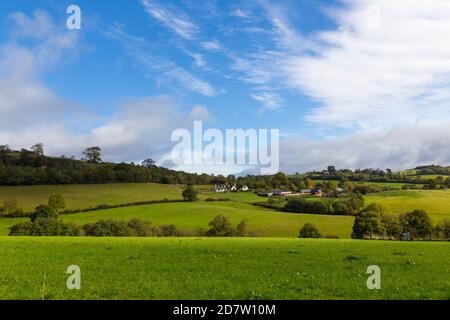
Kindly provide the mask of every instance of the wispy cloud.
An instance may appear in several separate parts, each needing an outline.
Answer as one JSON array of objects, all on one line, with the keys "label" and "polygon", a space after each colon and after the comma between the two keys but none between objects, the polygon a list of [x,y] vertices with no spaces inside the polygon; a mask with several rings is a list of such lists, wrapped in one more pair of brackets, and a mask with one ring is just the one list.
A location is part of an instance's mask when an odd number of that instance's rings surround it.
[{"label": "wispy cloud", "polygon": [[252,98],[259,102],[263,104],[267,109],[274,110],[280,109],[283,105],[283,99],[277,94],[273,92],[261,92],[259,93],[254,93],[250,95]]},{"label": "wispy cloud", "polygon": [[200,43],[203,48],[207,50],[215,51],[216,50],[220,50],[222,47],[218,41],[214,40],[215,41],[208,41],[202,42]]},{"label": "wispy cloud", "polygon": [[[186,90],[210,97],[214,96],[219,93],[210,83],[199,78],[184,68],[171,61],[152,53],[152,50],[145,39],[131,35],[123,31],[122,27],[116,25],[105,33],[107,36],[120,42],[127,51],[131,58],[148,70],[157,71],[159,76],[166,79],[171,82],[175,81],[177,83]],[[196,56],[198,60],[200,57]]]},{"label": "wispy cloud", "polygon": [[249,16],[249,14],[243,10],[239,8],[232,10],[230,14],[232,16],[240,18],[248,18]]},{"label": "wispy cloud", "polygon": [[419,0],[400,0],[396,1],[372,0],[357,1],[349,0],[345,8],[334,12],[334,19],[339,26],[337,30],[319,33],[315,39],[317,47],[313,54],[304,54],[291,57],[282,65],[289,85],[323,104],[309,113],[308,120],[331,126],[340,126],[352,128],[365,128],[390,127],[401,124],[411,124],[428,119],[450,118],[448,103],[450,87],[450,46],[446,40],[450,32],[450,2],[443,0],[436,0],[424,2]]},{"label": "wispy cloud", "polygon": [[149,14],[178,35],[185,39],[192,39],[198,31],[198,27],[186,16],[179,12],[173,13],[167,8],[159,4],[152,0],[142,0],[141,2],[145,9],[148,14]]}]

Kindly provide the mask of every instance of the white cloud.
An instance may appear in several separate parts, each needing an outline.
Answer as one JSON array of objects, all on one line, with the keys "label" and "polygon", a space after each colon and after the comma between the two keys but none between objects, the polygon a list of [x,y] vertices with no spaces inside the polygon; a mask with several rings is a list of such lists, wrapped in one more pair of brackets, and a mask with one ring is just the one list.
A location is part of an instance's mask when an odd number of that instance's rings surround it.
[{"label": "white cloud", "polygon": [[183,88],[189,91],[195,92],[205,96],[210,97],[217,95],[219,92],[213,85],[206,81],[199,78],[191,72],[171,61],[152,53],[152,50],[145,39],[130,35],[123,31],[120,26],[116,26],[104,33],[112,39],[119,41],[124,47],[132,59],[142,66],[148,71],[157,71],[159,76],[168,83],[175,82],[179,84]]},{"label": "white cloud", "polygon": [[215,41],[209,41],[201,42],[201,45],[204,49],[212,51],[220,50],[221,48],[221,46],[219,42],[214,40]]},{"label": "white cloud", "polygon": [[[59,97],[42,83],[39,79],[42,73],[62,63],[62,58],[67,56],[76,46],[79,42],[77,36],[65,31],[58,30],[46,12],[34,11],[32,18],[22,13],[17,12],[10,15],[14,24],[12,40],[0,46],[0,131],[13,130],[22,127],[32,128],[44,124],[49,125],[56,119],[75,106]],[[37,39],[36,44],[29,46],[25,46],[20,43],[20,40]]]},{"label": "white cloud", "polygon": [[241,9],[239,8],[238,8],[234,10],[229,14],[232,16],[242,18],[248,18],[249,16],[249,14]]},{"label": "white cloud", "polygon": [[280,149],[281,170],[292,172],[303,172],[309,170],[323,170],[329,165],[335,165],[340,168],[349,168],[353,169],[364,168],[374,168],[400,170],[411,168],[421,165],[438,164],[450,164],[450,140],[445,138],[450,136],[450,127],[446,121],[436,124],[400,126],[387,132],[380,130],[369,132],[359,132],[340,138],[333,138],[321,140],[312,140],[300,137],[290,137],[281,142]]},{"label": "white cloud", "polygon": [[142,3],[147,12],[154,18],[161,22],[164,25],[180,36],[185,39],[192,39],[198,31],[198,27],[187,17],[183,16],[180,12],[174,13],[152,0],[142,0]]},{"label": "white cloud", "polygon": [[284,65],[284,70],[288,84],[321,103],[322,107],[313,110],[307,118],[311,121],[331,126],[355,127],[364,128],[390,127],[401,124],[412,124],[421,119],[435,119],[450,118],[450,109],[447,105],[450,87],[450,46],[447,40],[450,33],[450,2],[443,0],[424,1],[416,0],[366,0],[362,1],[348,0],[344,9],[334,12],[334,18],[339,25],[338,30],[318,33],[316,37],[317,51],[311,55],[291,56]]},{"label": "white cloud", "polygon": [[276,110],[281,108],[283,104],[283,99],[277,94],[273,92],[261,92],[259,93],[254,93],[250,95],[253,99],[261,103],[268,109],[272,110]]}]

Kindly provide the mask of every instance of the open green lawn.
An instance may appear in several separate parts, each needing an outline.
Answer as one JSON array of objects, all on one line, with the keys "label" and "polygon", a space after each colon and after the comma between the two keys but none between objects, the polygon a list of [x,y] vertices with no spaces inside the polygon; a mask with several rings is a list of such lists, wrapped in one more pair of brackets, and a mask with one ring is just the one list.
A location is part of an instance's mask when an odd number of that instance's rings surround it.
[{"label": "open green lawn", "polygon": [[365,197],[367,204],[374,202],[382,204],[387,207],[387,211],[393,213],[398,214],[403,213],[417,209],[425,210],[433,220],[434,222],[438,222],[445,218],[450,218],[450,190],[425,190],[421,191],[417,190],[409,190],[407,191],[393,191],[371,194]]},{"label": "open green lawn", "polygon": [[[0,237],[2,252],[0,263],[0,299],[450,299],[450,243],[361,241],[347,240],[319,240],[240,238],[63,238],[22,238]],[[81,270],[81,290],[67,290],[66,285],[68,265],[78,265]],[[381,269],[381,290],[368,290],[366,269],[371,265],[378,265]]]},{"label": "open green lawn", "polygon": [[[303,224],[308,222],[316,224],[323,234],[333,234],[343,238],[350,238],[353,221],[353,217],[343,216],[330,216],[306,214],[297,214],[278,212],[244,203],[232,202],[198,202],[196,203],[170,203],[112,209],[60,216],[62,221],[83,224],[94,222],[102,219],[129,220],[135,218],[150,221],[155,225],[172,224],[181,229],[187,229],[196,231],[200,228],[207,229],[209,223],[216,215],[221,214],[226,215],[235,226],[243,219],[248,219],[248,230],[259,236],[270,237],[296,237]],[[28,220],[27,218],[13,219],[1,218],[0,223],[0,235],[8,235],[8,228],[13,225]]]},{"label": "open green lawn", "polygon": [[61,193],[65,199],[67,209],[80,209],[92,207],[102,204],[119,204],[139,201],[169,199],[181,199],[182,188],[176,186],[152,183],[120,183],[116,184],[80,185],[60,185],[28,186],[10,187],[0,186],[0,206],[5,199],[16,199],[20,207],[27,211],[31,211],[38,205],[47,203],[49,195]]}]

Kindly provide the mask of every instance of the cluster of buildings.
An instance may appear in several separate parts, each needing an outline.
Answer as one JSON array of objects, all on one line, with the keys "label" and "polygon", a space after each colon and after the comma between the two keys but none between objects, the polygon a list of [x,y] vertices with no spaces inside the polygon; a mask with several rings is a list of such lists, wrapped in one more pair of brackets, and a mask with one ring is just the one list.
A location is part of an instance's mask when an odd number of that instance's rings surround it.
[{"label": "cluster of buildings", "polygon": [[[302,189],[295,192],[284,190],[279,189],[275,189],[267,192],[260,193],[259,196],[266,197],[278,196],[279,197],[302,196],[308,196],[321,197],[324,195],[321,189]],[[214,192],[229,192],[246,191],[250,191],[247,185],[239,186],[236,184],[230,184],[218,184],[214,185]]]}]

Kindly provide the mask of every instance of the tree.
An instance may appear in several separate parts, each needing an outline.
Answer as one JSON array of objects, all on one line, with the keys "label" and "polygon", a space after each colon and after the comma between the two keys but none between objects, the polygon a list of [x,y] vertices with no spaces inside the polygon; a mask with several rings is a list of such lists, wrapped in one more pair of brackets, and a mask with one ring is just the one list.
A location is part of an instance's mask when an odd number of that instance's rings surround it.
[{"label": "tree", "polygon": [[300,230],[299,234],[299,238],[320,238],[321,236],[319,229],[313,224],[309,223],[305,223],[301,229]]},{"label": "tree", "polygon": [[247,228],[247,220],[244,219],[237,225],[235,234],[240,237],[244,237],[248,235]]},{"label": "tree", "polygon": [[36,207],[35,211],[32,213],[31,218],[32,223],[38,219],[57,219],[58,215],[57,211],[53,208],[45,205],[41,205],[37,207]]},{"label": "tree", "polygon": [[280,172],[279,172],[272,178],[272,182],[271,182],[273,186],[279,188],[277,187],[286,186],[288,183],[288,178],[284,173]]},{"label": "tree", "polygon": [[228,237],[233,236],[234,232],[234,230],[231,224],[228,219],[224,216],[222,215],[218,215],[208,224],[211,228],[207,231],[207,235],[211,237]]},{"label": "tree", "polygon": [[5,199],[3,203],[3,206],[0,211],[8,215],[13,214],[18,208],[18,201],[15,199]]},{"label": "tree", "polygon": [[34,152],[36,156],[43,156],[44,154],[44,145],[42,143],[38,143],[34,145],[31,148],[33,152]]},{"label": "tree", "polygon": [[98,163],[102,161],[101,152],[101,148],[97,146],[93,146],[95,147],[91,147],[87,148],[82,152],[86,161],[94,163]]},{"label": "tree", "polygon": [[333,174],[337,173],[336,172],[336,167],[334,166],[328,166],[327,169],[328,173]]},{"label": "tree", "polygon": [[353,226],[352,239],[359,239],[372,238],[385,235],[385,231],[384,227],[381,222],[381,215],[376,212],[362,212],[356,216],[355,221]]},{"label": "tree", "polygon": [[48,201],[48,205],[49,207],[54,209],[57,211],[61,210],[65,208],[65,202],[64,197],[60,194],[56,194],[54,195],[50,195]]},{"label": "tree", "polygon": [[182,194],[183,198],[187,201],[193,202],[198,201],[198,192],[192,187],[194,186],[188,186],[183,192]]},{"label": "tree", "polygon": [[413,210],[415,211],[400,215],[400,221],[403,227],[403,231],[410,233],[412,239],[417,237],[424,238],[430,236],[432,232],[433,228],[431,220],[427,214],[424,210]]},{"label": "tree", "polygon": [[153,159],[149,158],[150,159],[146,159],[142,162],[142,166],[147,168],[151,168],[155,166],[156,162]]},{"label": "tree", "polygon": [[446,219],[444,220],[436,226],[436,230],[438,237],[442,238],[443,239],[450,239],[450,219]]},{"label": "tree", "polygon": [[11,150],[9,146],[10,145],[0,145],[0,153],[7,153],[11,152]]}]

